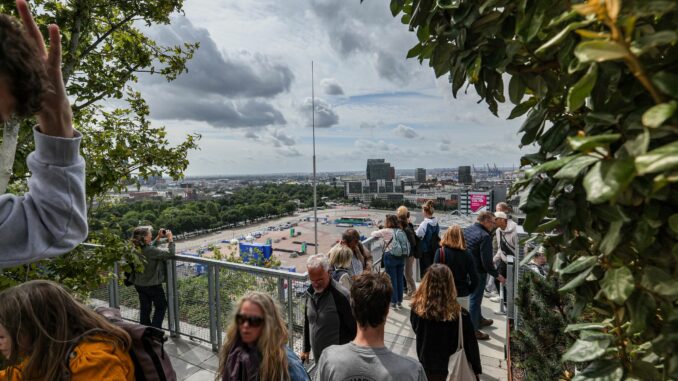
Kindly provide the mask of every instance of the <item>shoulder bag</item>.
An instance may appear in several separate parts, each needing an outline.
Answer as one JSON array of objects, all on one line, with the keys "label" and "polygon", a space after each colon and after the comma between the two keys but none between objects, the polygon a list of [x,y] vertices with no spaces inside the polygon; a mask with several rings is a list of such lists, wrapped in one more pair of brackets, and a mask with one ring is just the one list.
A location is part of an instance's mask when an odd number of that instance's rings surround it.
[{"label": "shoulder bag", "polygon": [[446,380],[449,381],[476,381],[476,376],[471,365],[466,357],[463,345],[463,330],[462,313],[460,308],[458,319],[459,332],[458,330],[458,344],[456,352],[449,357],[448,364],[448,374]]}]

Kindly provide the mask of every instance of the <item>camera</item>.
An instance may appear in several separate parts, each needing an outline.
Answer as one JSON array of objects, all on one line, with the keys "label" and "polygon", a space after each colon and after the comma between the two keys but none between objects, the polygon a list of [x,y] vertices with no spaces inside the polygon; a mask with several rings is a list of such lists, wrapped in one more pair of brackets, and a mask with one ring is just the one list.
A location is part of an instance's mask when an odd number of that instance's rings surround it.
[{"label": "camera", "polygon": [[161,235],[164,236],[166,235],[166,229],[161,229],[160,232]]}]

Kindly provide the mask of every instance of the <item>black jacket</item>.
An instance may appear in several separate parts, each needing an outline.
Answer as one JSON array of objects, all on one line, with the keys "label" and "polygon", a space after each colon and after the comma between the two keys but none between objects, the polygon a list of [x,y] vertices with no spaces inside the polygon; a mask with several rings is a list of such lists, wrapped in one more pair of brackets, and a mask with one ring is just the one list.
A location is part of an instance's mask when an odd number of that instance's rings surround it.
[{"label": "black jacket", "polygon": [[[465,297],[471,294],[472,290],[474,290],[478,282],[478,276],[474,261],[470,254],[467,251],[445,247],[445,264],[452,270],[457,291],[457,295],[460,297]],[[440,248],[435,252],[434,263],[442,263],[440,259]]]},{"label": "black jacket", "polygon": [[418,258],[419,256],[416,252],[418,249],[418,239],[415,233],[414,228],[412,224],[408,222],[406,226],[403,229],[406,234],[408,241],[410,245],[410,251],[409,256],[413,256]]},{"label": "black jacket", "polygon": [[[455,352],[458,344],[458,320],[442,321],[436,321],[423,318],[412,311],[410,315],[411,324],[416,335],[416,345],[418,358],[427,373],[442,375],[447,375],[448,363],[449,356]],[[466,356],[476,374],[482,374],[482,369],[478,344],[468,311],[462,308],[462,316],[464,348]]]},{"label": "black jacket", "polygon": [[477,271],[482,277],[482,274],[489,274],[495,278],[499,275],[493,264],[492,240],[488,232],[481,224],[476,222],[472,225],[464,229],[463,233],[466,244],[467,250],[472,256],[475,262]]},{"label": "black jacket", "polygon": [[316,294],[311,285],[306,292],[306,301],[304,309],[303,351],[307,352],[312,349],[315,362],[319,359],[322,352],[328,346],[345,344],[354,339],[357,332],[357,326],[350,307],[350,298],[348,290],[331,278],[330,285],[320,294]]}]

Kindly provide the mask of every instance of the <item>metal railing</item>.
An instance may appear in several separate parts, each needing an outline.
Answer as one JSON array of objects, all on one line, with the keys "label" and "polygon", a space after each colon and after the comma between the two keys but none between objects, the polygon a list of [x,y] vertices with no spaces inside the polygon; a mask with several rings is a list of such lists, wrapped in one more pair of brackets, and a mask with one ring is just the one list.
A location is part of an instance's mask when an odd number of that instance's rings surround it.
[{"label": "metal railing", "polygon": [[[299,273],[184,255],[176,255],[167,261],[167,275],[166,290],[168,306],[163,328],[167,329],[172,337],[184,337],[205,342],[211,345],[212,351],[218,351],[224,340],[226,330],[237,302],[247,291],[258,291],[267,293],[280,302],[289,331],[289,345],[296,353],[301,351],[303,335],[304,305],[306,290],[310,285],[307,273]],[[128,320],[139,321],[139,305],[137,293],[134,288],[120,285],[120,266],[116,263],[112,271],[116,276],[112,277],[107,286],[93,292],[92,297],[94,304],[103,304],[120,309],[123,317]],[[378,239],[370,238],[362,242],[372,252],[375,270],[380,269],[382,256],[382,249]]]}]

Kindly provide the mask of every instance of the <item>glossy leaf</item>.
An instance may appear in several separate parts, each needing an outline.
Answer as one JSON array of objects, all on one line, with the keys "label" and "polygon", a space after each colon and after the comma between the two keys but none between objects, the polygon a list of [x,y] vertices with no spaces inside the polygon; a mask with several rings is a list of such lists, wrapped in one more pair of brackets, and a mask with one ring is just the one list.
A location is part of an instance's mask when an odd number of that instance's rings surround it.
[{"label": "glossy leaf", "polygon": [[575,274],[588,269],[592,268],[597,262],[597,257],[591,256],[583,256],[576,259],[576,260],[560,271],[561,274]]},{"label": "glossy leaf", "polygon": [[643,287],[650,291],[666,297],[678,297],[678,279],[674,278],[662,269],[653,266],[649,266],[644,269],[641,283]]},{"label": "glossy leaf", "polygon": [[665,71],[660,71],[652,76],[652,82],[654,86],[658,88],[662,92],[670,96],[678,99],[678,74],[672,73]]},{"label": "glossy leaf", "polygon": [[525,85],[522,79],[518,76],[513,76],[509,83],[509,98],[513,104],[519,105],[522,99],[525,92]]},{"label": "glossy leaf", "polygon": [[566,292],[571,291],[575,289],[584,283],[593,270],[592,266],[572,279],[559,289],[560,292]]},{"label": "glossy leaf", "polygon": [[657,128],[661,125],[675,113],[678,108],[678,101],[671,101],[671,102],[659,104],[652,107],[645,112],[642,117],[642,121],[645,126],[653,128]]},{"label": "glossy leaf", "polygon": [[535,98],[531,98],[521,103],[515,107],[514,107],[509,116],[507,119],[513,119],[523,115],[533,107],[535,106],[537,102]]},{"label": "glossy leaf", "polygon": [[597,157],[585,155],[574,158],[575,159],[568,163],[555,174],[553,178],[560,179],[572,179],[577,177],[582,170],[601,160]]},{"label": "glossy leaf", "polygon": [[586,74],[573,86],[568,90],[567,107],[570,112],[576,111],[582,106],[584,105],[585,99],[589,96],[595,85],[597,78],[597,64],[592,64]]},{"label": "glossy leaf", "polygon": [[588,341],[579,339],[574,344],[562,357],[563,361],[584,362],[593,360],[603,355],[610,344],[610,340],[604,340]]},{"label": "glossy leaf", "polygon": [[640,175],[668,170],[678,166],[678,142],[673,142],[653,150],[644,155],[638,156],[635,160],[636,169]]},{"label": "glossy leaf", "polygon": [[603,40],[595,40],[593,41],[585,41],[580,43],[575,49],[574,54],[581,62],[601,62],[621,59],[627,56],[628,53],[623,46],[616,42]]},{"label": "glossy leaf", "polygon": [[585,152],[591,150],[596,147],[606,146],[611,143],[618,141],[622,136],[619,134],[599,134],[599,135],[579,137],[572,137],[568,138],[570,145],[573,150]]},{"label": "glossy leaf", "polygon": [[617,304],[623,304],[628,298],[634,290],[634,281],[632,273],[627,267],[624,266],[619,268],[608,269],[605,274],[601,282],[602,291],[604,292],[608,299]]},{"label": "glossy leaf", "polygon": [[594,204],[605,202],[612,198],[620,192],[623,191],[635,175],[635,169],[632,160],[628,159],[624,160],[617,160],[598,162],[592,167],[584,178],[583,184],[587,194],[587,200]]},{"label": "glossy leaf", "polygon": [[621,228],[623,227],[624,221],[622,220],[618,220],[611,223],[608,231],[601,242],[600,246],[600,250],[603,254],[607,255],[612,253],[612,252],[619,244],[621,240]]}]

